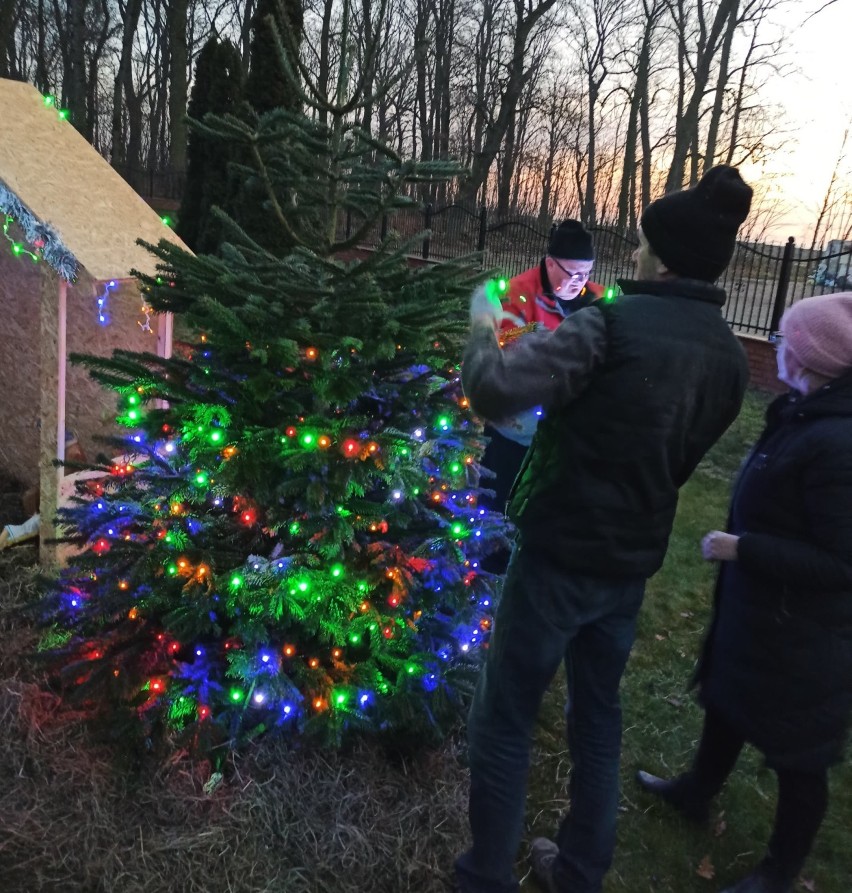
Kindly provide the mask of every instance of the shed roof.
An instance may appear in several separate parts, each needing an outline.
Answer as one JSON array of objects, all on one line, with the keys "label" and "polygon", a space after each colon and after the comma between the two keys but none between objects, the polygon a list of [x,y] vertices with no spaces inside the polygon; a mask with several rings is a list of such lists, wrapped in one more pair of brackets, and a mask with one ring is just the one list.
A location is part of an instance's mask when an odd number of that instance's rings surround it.
[{"label": "shed roof", "polygon": [[158,215],[124,180],[82,135],[52,107],[46,105],[40,93],[30,84],[0,78],[0,178],[36,218],[54,229],[64,245],[95,280],[128,279],[133,268],[149,275],[155,273],[157,259],[135,241],[140,238],[155,244],[164,238],[182,247],[187,247],[162,221]]}]

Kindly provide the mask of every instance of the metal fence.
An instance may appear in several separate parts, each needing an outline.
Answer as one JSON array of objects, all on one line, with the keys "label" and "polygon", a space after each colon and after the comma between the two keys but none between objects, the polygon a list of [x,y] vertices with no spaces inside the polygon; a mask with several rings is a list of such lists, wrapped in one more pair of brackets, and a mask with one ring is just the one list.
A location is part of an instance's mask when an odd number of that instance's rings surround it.
[{"label": "metal fence", "polygon": [[[776,329],[785,307],[800,299],[852,287],[852,244],[832,253],[799,248],[792,237],[783,245],[738,242],[731,262],[718,283],[729,293],[724,315],[736,332],[766,337]],[[374,247],[389,238],[398,241],[412,241],[412,250],[425,259],[441,260],[479,252],[483,269],[498,268],[505,276],[512,276],[536,264],[545,252],[551,226],[532,217],[519,217],[502,221],[485,205],[476,208],[454,205],[436,209],[429,204],[386,217],[369,233],[364,242],[365,247]],[[607,287],[633,275],[632,255],[637,243],[635,237],[608,226],[590,227],[595,239],[596,258],[593,280]],[[821,264],[845,272],[829,277],[816,275]],[[349,217],[340,223],[347,234],[353,230],[353,220]]]}]

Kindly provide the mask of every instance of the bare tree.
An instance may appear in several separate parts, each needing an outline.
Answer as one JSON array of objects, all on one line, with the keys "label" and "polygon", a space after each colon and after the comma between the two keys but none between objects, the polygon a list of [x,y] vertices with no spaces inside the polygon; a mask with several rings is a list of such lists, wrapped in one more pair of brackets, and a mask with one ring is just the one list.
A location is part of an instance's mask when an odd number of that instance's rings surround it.
[{"label": "bare tree", "polygon": [[10,72],[9,63],[10,48],[12,43],[15,14],[18,0],[0,0],[0,77],[8,77]]},{"label": "bare tree", "polygon": [[[693,0],[694,22],[684,0],[666,0],[677,31],[682,57],[691,68],[692,78],[691,91],[684,83],[678,97],[680,113],[675,124],[675,140],[665,187],[667,192],[682,188],[685,176],[686,164],[690,150],[697,151],[699,139],[700,107],[705,96],[714,60],[729,18],[735,16],[740,0],[718,0],[714,11],[710,0]],[[694,60],[688,55],[688,47],[693,42],[695,47]],[[697,180],[697,169],[693,167],[693,178]]]},{"label": "bare tree", "polygon": [[489,171],[499,151],[520,96],[528,70],[526,50],[531,35],[541,19],[555,4],[557,0],[513,0],[515,18],[511,54],[506,65],[504,85],[499,100],[499,109],[496,115],[485,128],[482,147],[474,157],[469,177],[461,189],[462,198],[471,201],[475,199],[481,188],[485,185]]},{"label": "bare tree", "polygon": [[169,53],[169,166],[172,173],[181,176],[185,173],[186,167],[187,135],[186,119],[188,82],[187,14],[188,10],[188,0],[169,0],[167,8],[167,18]]}]

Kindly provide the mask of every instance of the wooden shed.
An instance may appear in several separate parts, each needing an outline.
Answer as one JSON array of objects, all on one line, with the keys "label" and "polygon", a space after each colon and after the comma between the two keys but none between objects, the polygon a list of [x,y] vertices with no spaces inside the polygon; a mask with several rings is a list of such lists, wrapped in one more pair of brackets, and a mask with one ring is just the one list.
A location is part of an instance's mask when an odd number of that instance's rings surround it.
[{"label": "wooden shed", "polygon": [[62,476],[54,461],[64,459],[65,431],[72,431],[89,457],[98,453],[97,435],[114,432],[115,396],[89,379],[84,369],[66,364],[69,352],[84,352],[109,355],[115,347],[170,355],[172,317],[152,315],[131,270],[155,274],[157,259],[137,243],[138,238],[154,244],[164,238],[185,247],[158,215],[72,126],[53,102],[28,84],[0,78],[0,318],[0,467],[28,485],[40,484],[41,560],[50,564],[54,557],[46,541],[55,535],[54,519]]}]

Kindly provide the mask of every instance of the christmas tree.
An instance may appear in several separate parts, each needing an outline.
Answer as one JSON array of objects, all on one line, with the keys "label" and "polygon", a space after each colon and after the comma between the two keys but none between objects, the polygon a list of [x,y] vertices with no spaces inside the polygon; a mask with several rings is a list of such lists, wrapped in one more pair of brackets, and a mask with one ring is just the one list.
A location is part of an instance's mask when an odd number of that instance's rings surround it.
[{"label": "christmas tree", "polygon": [[[335,97],[300,89],[301,103],[323,115],[273,109],[252,126],[236,116],[204,119],[204,131],[254,160],[254,174],[264,185],[269,229],[279,229],[295,247],[285,257],[274,256],[221,214],[228,236],[218,256],[192,256],[165,242],[155,248],[162,275],[144,283],[154,309],[178,313],[193,339],[172,359],[119,351],[109,359],[81,357],[96,378],[117,393],[123,436],[116,438],[104,477],[85,485],[61,517],[78,552],[58,580],[50,604],[48,650],[68,690],[114,724],[127,716],[156,738],[176,729],[202,746],[239,742],[272,728],[338,741],[348,729],[367,729],[425,741],[448,727],[459,713],[489,634],[496,580],[479,567],[482,556],[506,544],[504,519],[478,506],[481,433],[459,388],[458,362],[467,327],[467,298],[479,277],[470,259],[415,268],[407,260],[409,245],[391,236],[364,259],[342,260],[381,217],[411,207],[417,184],[451,179],[459,170],[447,162],[420,163],[402,159],[359,128],[356,113],[367,97],[343,95],[351,75],[344,41]],[[356,223],[350,238],[338,235],[347,212]],[[298,79],[282,51],[282,64],[296,90]]]}]

